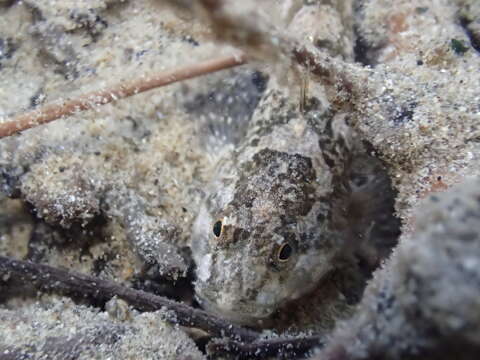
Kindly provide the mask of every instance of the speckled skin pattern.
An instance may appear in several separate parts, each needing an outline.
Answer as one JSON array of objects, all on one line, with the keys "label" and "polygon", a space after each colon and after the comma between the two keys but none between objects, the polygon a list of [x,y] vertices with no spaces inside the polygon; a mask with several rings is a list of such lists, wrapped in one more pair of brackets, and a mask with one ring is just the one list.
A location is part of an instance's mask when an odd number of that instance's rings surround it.
[{"label": "speckled skin pattern", "polygon": [[[351,155],[355,150],[351,131],[340,117],[316,110],[300,114],[294,104],[278,91],[269,91],[255,112],[245,139],[239,146],[220,161],[204,203],[194,225],[192,251],[197,267],[196,293],[203,307],[238,322],[249,323],[266,318],[282,305],[311,291],[319,281],[335,268],[336,258],[345,256],[348,251],[352,230],[346,223],[354,188],[371,182],[365,174],[361,174],[364,169]],[[349,174],[355,168],[356,174]]]}]

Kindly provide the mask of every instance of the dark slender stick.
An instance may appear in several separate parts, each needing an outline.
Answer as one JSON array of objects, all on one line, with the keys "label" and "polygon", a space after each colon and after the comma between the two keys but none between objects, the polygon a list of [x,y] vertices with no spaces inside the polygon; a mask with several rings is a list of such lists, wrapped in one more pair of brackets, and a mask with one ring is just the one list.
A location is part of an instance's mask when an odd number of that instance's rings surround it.
[{"label": "dark slender stick", "polygon": [[252,341],[258,337],[258,333],[232,324],[211,314],[171,300],[142,291],[129,288],[110,281],[83,274],[68,271],[41,264],[25,261],[16,260],[0,255],[0,276],[6,274],[12,274],[45,290],[51,290],[69,294],[74,293],[88,297],[93,296],[96,300],[107,301],[116,295],[134,307],[144,311],[167,310],[172,313],[166,316],[166,321],[183,326],[199,328],[215,336],[221,337],[225,336],[240,341]]},{"label": "dark slender stick", "polygon": [[278,338],[252,342],[251,343],[223,340],[212,340],[207,346],[208,354],[218,356],[228,354],[235,354],[242,358],[250,359],[254,358],[261,359],[259,358],[273,357],[298,356],[306,353],[315,347],[319,347],[323,345],[321,336],[310,336],[307,337]]}]

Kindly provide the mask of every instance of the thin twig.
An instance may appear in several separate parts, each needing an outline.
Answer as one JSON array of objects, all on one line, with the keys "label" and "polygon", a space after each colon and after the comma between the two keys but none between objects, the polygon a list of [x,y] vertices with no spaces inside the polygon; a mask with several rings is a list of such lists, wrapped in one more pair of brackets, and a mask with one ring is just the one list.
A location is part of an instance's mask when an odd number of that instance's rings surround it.
[{"label": "thin twig", "polygon": [[212,340],[207,346],[207,350],[210,355],[219,356],[227,354],[235,354],[240,358],[253,359],[251,358],[284,357],[298,356],[302,355],[316,347],[319,347],[323,345],[321,336],[310,336],[308,337],[303,337],[281,338],[258,341],[249,343],[224,340]]},{"label": "thin twig", "polygon": [[246,60],[243,54],[220,57],[199,63],[176,68],[136,80],[128,82],[122,82],[106,89],[91,92],[73,99],[56,102],[43,106],[40,108],[20,115],[9,121],[0,124],[0,138],[6,137],[33,127],[53,121],[62,117],[66,116],[120,99],[124,98],[159,87],[191,78],[244,64]]},{"label": "thin twig", "polygon": [[45,290],[52,290],[68,294],[75,294],[87,297],[92,297],[100,301],[107,301],[116,295],[134,307],[144,311],[167,310],[166,321],[183,326],[199,328],[215,336],[221,337],[225,336],[240,341],[251,341],[258,338],[258,333],[232,324],[211,314],[171,300],[142,291],[129,288],[110,281],[83,274],[67,271],[50,266],[26,261],[16,260],[0,255],[0,275],[13,274],[21,279]]},{"label": "thin twig", "polygon": [[310,73],[316,76],[326,88],[327,92],[330,92],[330,101],[338,107],[340,102],[341,105],[355,103],[352,98],[358,98],[366,90],[363,88],[359,88],[357,84],[361,84],[364,88],[369,75],[369,70],[357,67],[353,64],[349,64],[338,59],[335,59],[322,52],[307,48],[306,46],[297,45],[292,48],[291,53],[293,60],[303,67]]},{"label": "thin twig", "polygon": [[[232,11],[228,1],[222,0],[197,0],[203,9],[204,17],[212,28],[217,39],[239,48],[252,58],[270,63],[274,62],[285,63],[285,59],[289,58],[306,69],[310,73],[316,76],[316,80],[326,87],[328,99],[338,109],[356,103],[352,97],[360,97],[364,90],[369,74],[369,70],[332,57],[325,52],[299,41],[260,14],[255,1],[245,1],[245,11]],[[360,88],[357,84],[363,84]]]}]

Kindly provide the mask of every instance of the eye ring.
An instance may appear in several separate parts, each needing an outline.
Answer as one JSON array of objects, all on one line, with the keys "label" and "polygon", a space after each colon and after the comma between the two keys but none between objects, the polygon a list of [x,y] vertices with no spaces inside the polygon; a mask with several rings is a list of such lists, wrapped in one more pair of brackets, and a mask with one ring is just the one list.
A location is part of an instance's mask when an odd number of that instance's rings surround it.
[{"label": "eye ring", "polygon": [[221,236],[223,227],[222,221],[220,220],[218,220],[214,223],[213,228],[213,233],[217,238]]},{"label": "eye ring", "polygon": [[283,244],[282,244],[278,250],[277,253],[277,259],[278,261],[283,263],[288,261],[293,253],[293,247],[287,242]]}]

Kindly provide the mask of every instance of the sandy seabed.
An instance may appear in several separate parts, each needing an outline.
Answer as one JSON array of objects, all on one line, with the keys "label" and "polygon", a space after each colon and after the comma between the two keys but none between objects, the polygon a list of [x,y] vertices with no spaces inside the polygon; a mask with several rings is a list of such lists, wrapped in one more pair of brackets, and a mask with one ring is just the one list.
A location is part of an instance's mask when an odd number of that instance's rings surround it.
[{"label": "sandy seabed", "polygon": [[[314,329],[334,338],[318,358],[400,358],[417,355],[447,358],[456,347],[464,348],[465,358],[476,358],[480,344],[480,254],[479,201],[480,187],[476,180],[454,187],[479,173],[480,113],[480,2],[472,0],[392,1],[383,0],[295,1],[265,1],[232,5],[230,17],[241,19],[252,12],[278,28],[280,32],[330,55],[334,62],[345,64],[343,76],[352,80],[351,93],[343,101],[350,124],[386,165],[397,194],[395,211],[402,224],[400,244],[369,284],[357,307],[343,304],[328,307],[328,317],[314,305],[301,307],[294,329],[282,325],[266,337]],[[290,87],[292,102],[298,102],[301,86],[295,64],[245,46],[255,60],[239,69],[229,70],[144,93],[0,140],[0,254],[81,272],[175,298],[194,306],[189,233],[218,158],[229,153],[242,132],[268,83]],[[61,98],[68,98],[167,69],[237,51],[243,40],[220,42],[207,17],[188,1],[119,1],[115,0],[67,1],[42,0],[0,1],[0,124],[15,115]],[[204,334],[167,324],[162,312],[140,313],[115,299],[108,306],[85,299],[38,292],[6,272],[0,276],[0,359],[206,358],[200,349]],[[308,93],[328,105],[336,88],[311,74]],[[308,316],[307,327],[300,324]],[[434,199],[423,200],[434,192]]]}]

